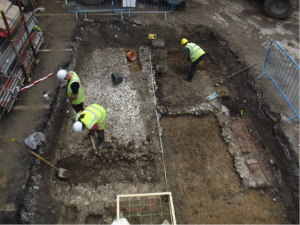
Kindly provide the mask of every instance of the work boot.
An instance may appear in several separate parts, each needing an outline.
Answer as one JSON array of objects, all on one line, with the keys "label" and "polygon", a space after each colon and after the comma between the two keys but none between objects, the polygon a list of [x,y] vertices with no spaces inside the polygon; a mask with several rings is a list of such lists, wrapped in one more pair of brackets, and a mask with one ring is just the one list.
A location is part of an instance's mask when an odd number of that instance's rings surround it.
[{"label": "work boot", "polygon": [[85,136],[84,138],[86,139],[90,139],[91,135],[91,133],[89,131]]},{"label": "work boot", "polygon": [[102,143],[98,145],[98,150],[101,150],[103,147],[104,142],[102,142]]},{"label": "work boot", "polygon": [[185,81],[192,82],[192,80],[189,80],[187,76],[183,76],[183,78]]}]

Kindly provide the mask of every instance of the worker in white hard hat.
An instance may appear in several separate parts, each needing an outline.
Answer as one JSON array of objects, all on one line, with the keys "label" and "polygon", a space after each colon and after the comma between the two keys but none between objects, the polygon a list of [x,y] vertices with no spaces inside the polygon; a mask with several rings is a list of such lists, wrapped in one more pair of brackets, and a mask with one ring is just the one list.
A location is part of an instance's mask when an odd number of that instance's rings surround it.
[{"label": "worker in white hard hat", "polygon": [[72,106],[77,113],[84,110],[83,106],[83,102],[85,99],[85,95],[83,90],[82,85],[78,76],[75,72],[72,71],[68,72],[65,70],[59,70],[57,74],[57,78],[63,81],[63,80],[67,80],[68,82],[63,84],[62,87],[67,87],[67,93],[68,97],[66,101],[72,104]]},{"label": "worker in white hard hat", "polygon": [[185,53],[187,58],[187,62],[192,61],[192,63],[190,67],[189,75],[187,76],[183,76],[183,79],[189,82],[192,82],[196,69],[197,65],[202,61],[205,55],[205,53],[203,49],[199,46],[193,43],[189,43],[187,39],[185,38],[184,37],[181,41],[181,44],[184,48]]},{"label": "worker in white hard hat", "polygon": [[76,121],[73,125],[73,131],[75,132],[82,133],[83,129],[87,128],[89,131],[85,138],[89,138],[96,130],[98,137],[98,149],[102,149],[105,137],[104,135],[104,131],[106,120],[106,110],[101,106],[97,104],[92,104],[88,106],[82,111],[81,111],[76,115],[75,120]]}]

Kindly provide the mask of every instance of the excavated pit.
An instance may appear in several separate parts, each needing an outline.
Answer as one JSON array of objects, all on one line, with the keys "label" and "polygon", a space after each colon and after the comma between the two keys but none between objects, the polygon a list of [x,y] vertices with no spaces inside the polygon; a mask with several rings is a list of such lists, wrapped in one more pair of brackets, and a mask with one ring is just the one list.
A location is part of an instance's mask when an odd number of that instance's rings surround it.
[{"label": "excavated pit", "polygon": [[[271,118],[261,119],[257,114],[258,105],[256,93],[251,84],[251,74],[243,73],[223,84],[216,87],[212,79],[224,75],[228,75],[246,66],[247,62],[242,61],[226,42],[220,39],[216,32],[207,28],[196,28],[183,27],[185,36],[199,45],[208,53],[198,67],[192,84],[184,81],[181,77],[189,72],[189,64],[185,62],[180,43],[181,34],[172,26],[161,26],[155,23],[155,30],[160,40],[164,40],[165,45],[157,47],[146,38],[153,26],[105,19],[92,22],[81,22],[73,34],[76,64],[72,69],[80,76],[87,98],[84,106],[94,103],[102,105],[107,110],[107,118],[104,149],[95,155],[90,139],[84,139],[85,132],[79,135],[72,131],[72,119],[76,115],[71,107],[60,112],[64,115],[64,120],[54,116],[52,123],[58,129],[46,135],[54,137],[42,150],[49,159],[56,159],[56,165],[68,170],[73,175],[68,179],[58,178],[54,171],[36,160],[25,191],[20,213],[20,221],[26,223],[99,223],[110,224],[116,216],[116,195],[123,194],[150,193],[172,191],[177,223],[289,223],[298,221],[297,206],[297,180],[293,181],[288,188],[286,182],[294,176],[290,172],[293,168],[286,160],[278,161],[273,165],[269,163],[269,158],[276,159],[271,152],[277,152],[276,158],[286,156],[278,154],[283,148],[273,139],[280,137],[284,143],[286,139],[279,133],[274,132],[273,128],[276,123]],[[242,153],[237,137],[230,127],[237,121],[243,121],[257,150],[255,153]],[[258,179],[252,174],[246,161],[256,157],[266,180]],[[155,105],[163,102],[171,113],[162,116],[157,115]],[[110,76],[115,73],[121,74],[124,78],[122,83],[116,86],[112,84]],[[165,65],[169,68],[163,76],[157,76],[156,65]],[[126,58],[126,53],[134,49],[138,54],[137,59],[132,62]],[[220,97],[210,102],[205,98],[214,92],[218,93]],[[61,90],[58,94],[62,105],[65,93]],[[143,51],[148,45],[149,49],[147,56]],[[166,168],[167,183],[165,180],[164,164]],[[131,223],[141,223],[134,219]],[[239,109],[244,111],[242,118]],[[94,139],[97,146],[97,135]],[[284,172],[280,172],[279,168],[283,168]]]}]

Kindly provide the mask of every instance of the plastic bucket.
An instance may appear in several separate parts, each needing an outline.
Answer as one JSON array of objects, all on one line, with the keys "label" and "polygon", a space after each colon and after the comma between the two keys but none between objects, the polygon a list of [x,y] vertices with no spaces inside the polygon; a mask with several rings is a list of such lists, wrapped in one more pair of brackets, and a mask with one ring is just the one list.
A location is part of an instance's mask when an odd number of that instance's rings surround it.
[{"label": "plastic bucket", "polygon": [[163,76],[167,70],[169,68],[167,66],[163,65],[157,65],[156,68],[158,76]]},{"label": "plastic bucket", "polygon": [[116,85],[122,82],[123,80],[123,78],[121,74],[113,74],[112,73],[111,78],[113,85]]},{"label": "plastic bucket", "polygon": [[133,50],[127,53],[127,58],[132,61],[134,61],[137,57],[137,53]]}]

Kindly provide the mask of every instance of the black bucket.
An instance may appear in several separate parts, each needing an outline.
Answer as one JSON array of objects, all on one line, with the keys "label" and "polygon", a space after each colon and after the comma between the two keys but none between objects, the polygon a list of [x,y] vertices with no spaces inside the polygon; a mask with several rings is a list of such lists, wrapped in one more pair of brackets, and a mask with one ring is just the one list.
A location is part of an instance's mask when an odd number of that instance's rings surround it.
[{"label": "black bucket", "polygon": [[123,81],[123,78],[121,74],[113,74],[112,73],[111,78],[113,85],[117,85]]},{"label": "black bucket", "polygon": [[168,68],[167,66],[163,65],[157,65],[156,68],[158,77],[159,76],[163,76],[166,72]]}]

